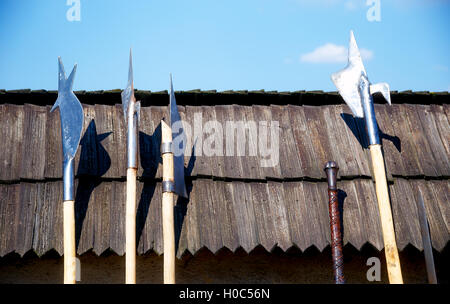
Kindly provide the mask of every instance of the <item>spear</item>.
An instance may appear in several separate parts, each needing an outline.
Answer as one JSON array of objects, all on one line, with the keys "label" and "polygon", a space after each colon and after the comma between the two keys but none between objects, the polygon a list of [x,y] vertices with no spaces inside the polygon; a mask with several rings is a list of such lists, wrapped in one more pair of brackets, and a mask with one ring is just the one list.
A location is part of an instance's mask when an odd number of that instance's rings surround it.
[{"label": "spear", "polygon": [[58,108],[60,113],[61,129],[63,160],[63,221],[64,267],[64,284],[75,284],[76,277],[75,238],[75,222],[74,199],[74,158],[78,148],[81,136],[83,125],[83,118],[84,116],[82,106],[72,90],[74,78],[77,66],[76,64],[67,79],[62,61],[58,56],[59,73],[58,74],[59,78],[58,83],[58,96],[56,101],[50,111],[51,112]]},{"label": "spear", "polygon": [[337,173],[339,169],[337,163],[333,161],[330,161],[326,163],[324,170],[326,172],[328,185],[329,207],[330,224],[331,234],[331,246],[333,263],[334,277],[336,284],[344,284],[345,280],[343,272],[344,265],[342,243],[341,225],[340,214],[338,203],[338,190],[336,185],[337,183]]},{"label": "spear", "polygon": [[341,95],[356,117],[364,118],[368,136],[377,197],[384,243],[385,252],[389,279],[390,283],[402,284],[403,282],[398,252],[396,242],[389,196],[383,155],[382,153],[378,127],[376,120],[372,95],[377,92],[381,93],[390,105],[391,103],[389,85],[385,83],[375,84],[373,85],[369,82],[353,32],[351,31],[348,58],[348,64],[346,68],[332,75],[332,80],[338,89]]},{"label": "spear", "polygon": [[127,126],[127,173],[126,196],[126,230],[125,234],[126,242],[125,250],[126,266],[126,273],[125,278],[126,284],[135,284],[136,282],[136,223],[136,187],[137,165],[138,123],[140,111],[140,101],[137,102],[134,95],[133,78],[132,57],[131,48],[130,50],[128,80],[127,86],[121,94],[125,123]]},{"label": "spear", "polygon": [[[186,141],[186,137],[182,125],[180,116],[177,107],[172,82],[172,76],[170,76],[170,126],[162,120],[161,122],[162,130],[162,135],[161,150],[163,163],[162,200],[163,235],[164,249],[164,284],[175,284],[175,245],[174,222],[174,206],[173,193],[186,198],[188,197],[185,184],[184,171],[184,150]],[[172,146],[173,139],[178,143],[182,145]]]},{"label": "spear", "polygon": [[425,207],[422,193],[419,188],[419,198],[417,201],[417,205],[420,225],[425,257],[426,267],[429,284],[437,284],[437,279],[436,275],[433,255],[432,246],[428,224],[428,222]]}]

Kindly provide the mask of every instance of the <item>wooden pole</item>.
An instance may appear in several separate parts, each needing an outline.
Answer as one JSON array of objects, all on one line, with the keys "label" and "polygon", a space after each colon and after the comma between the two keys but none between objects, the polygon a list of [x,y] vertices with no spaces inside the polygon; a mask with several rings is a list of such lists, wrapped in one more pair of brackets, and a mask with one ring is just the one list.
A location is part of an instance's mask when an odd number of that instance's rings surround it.
[{"label": "wooden pole", "polygon": [[391,284],[403,284],[400,262],[396,242],[394,227],[386,177],[384,161],[381,149],[381,145],[376,144],[374,145],[370,145],[370,150],[374,175],[375,181],[378,204],[380,215],[384,244],[388,274],[389,280]]},{"label": "wooden pole", "polygon": [[126,201],[126,245],[125,252],[126,260],[126,284],[136,284],[136,182],[137,168],[128,168],[127,171]]},{"label": "wooden pole", "polygon": [[[173,192],[165,192],[164,190],[162,197],[162,209],[163,231],[164,253],[164,284],[175,284],[175,244],[174,221],[174,215]],[[162,157],[163,163],[163,181],[174,182],[174,168],[173,153],[163,153]],[[162,144],[172,142],[172,135],[171,128],[163,121],[161,121],[162,131]]]},{"label": "wooden pole", "polygon": [[64,284],[75,284],[76,278],[76,268],[75,245],[75,220],[74,201],[63,201],[63,216],[64,254]]}]

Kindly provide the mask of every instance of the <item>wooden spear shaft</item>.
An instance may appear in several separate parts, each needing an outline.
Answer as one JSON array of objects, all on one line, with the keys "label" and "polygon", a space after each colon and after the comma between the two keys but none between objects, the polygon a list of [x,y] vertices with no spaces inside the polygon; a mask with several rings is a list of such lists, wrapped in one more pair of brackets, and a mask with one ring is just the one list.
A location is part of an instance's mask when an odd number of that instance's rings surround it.
[{"label": "wooden spear shaft", "polygon": [[75,246],[75,223],[74,200],[68,201],[63,201],[63,217],[64,255],[64,284],[75,284],[76,280],[76,269]]},{"label": "wooden spear shaft", "polygon": [[137,168],[128,168],[127,171],[126,201],[126,246],[125,250],[126,266],[126,284],[136,284],[136,184]]},{"label": "wooden spear shaft", "polygon": [[370,150],[374,175],[377,197],[381,223],[388,274],[389,280],[391,284],[403,284],[399,255],[396,243],[394,226],[393,221],[386,176],[384,161],[380,144],[369,145]]},{"label": "wooden spear shaft", "polygon": [[[162,199],[162,209],[163,231],[164,253],[164,284],[175,284],[175,243],[174,220],[174,214],[173,191],[167,191],[163,190]],[[173,152],[162,153],[163,169],[163,183],[165,182],[174,183],[174,165]],[[163,121],[161,121],[162,131],[162,145],[167,144],[172,142],[172,132],[170,127]]]}]

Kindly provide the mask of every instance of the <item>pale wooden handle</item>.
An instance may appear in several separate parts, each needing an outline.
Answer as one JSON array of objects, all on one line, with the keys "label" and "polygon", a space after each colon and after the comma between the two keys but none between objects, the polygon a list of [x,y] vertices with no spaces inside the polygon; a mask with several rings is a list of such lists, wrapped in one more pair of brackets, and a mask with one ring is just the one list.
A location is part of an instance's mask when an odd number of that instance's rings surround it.
[{"label": "pale wooden handle", "polygon": [[174,213],[173,198],[173,193],[169,192],[163,193],[162,204],[163,229],[164,251],[164,284],[175,284],[175,245],[174,222],[173,217]]},{"label": "pale wooden handle", "polygon": [[63,204],[63,216],[64,254],[64,284],[75,284],[76,278],[76,269],[75,246],[75,218],[74,201],[64,201]]},{"label": "pale wooden handle", "polygon": [[384,244],[387,266],[389,281],[392,284],[403,284],[400,263],[396,241],[389,196],[384,161],[381,149],[381,145],[371,145],[370,150],[375,181],[377,197],[382,229]]},{"label": "pale wooden handle", "polygon": [[133,168],[127,168],[126,205],[126,230],[125,234],[126,242],[125,252],[126,266],[126,284],[136,284],[136,181],[137,169]]},{"label": "pale wooden handle", "polygon": [[[164,284],[175,284],[175,244],[174,221],[174,214],[173,193],[169,192],[164,192],[162,198],[162,210],[163,230],[164,252]],[[174,166],[173,153],[165,153],[162,155],[163,165],[163,181],[174,181]],[[163,121],[161,121],[162,129],[162,143],[171,142],[172,138],[171,128]]]}]

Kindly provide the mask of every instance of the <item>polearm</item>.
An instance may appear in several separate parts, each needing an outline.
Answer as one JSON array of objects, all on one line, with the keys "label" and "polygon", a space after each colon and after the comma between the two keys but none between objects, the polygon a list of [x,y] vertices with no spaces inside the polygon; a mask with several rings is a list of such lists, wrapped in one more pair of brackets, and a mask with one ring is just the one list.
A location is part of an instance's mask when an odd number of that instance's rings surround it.
[{"label": "polearm", "polygon": [[324,170],[327,176],[329,203],[330,226],[331,234],[331,246],[333,265],[334,279],[336,284],[345,284],[345,279],[343,271],[344,269],[344,264],[342,243],[341,224],[339,207],[338,202],[337,175],[339,168],[336,162],[330,161],[326,163]]},{"label": "polearm", "polygon": [[74,200],[74,158],[78,148],[82,132],[84,115],[82,106],[73,92],[73,83],[77,65],[76,64],[67,79],[61,59],[59,56],[58,61],[59,66],[58,95],[57,99],[50,112],[59,107],[60,114],[63,158],[63,215],[64,273],[64,284],[75,284],[76,278],[75,219]]},{"label": "polearm", "polygon": [[428,224],[428,222],[422,193],[419,188],[419,198],[417,202],[418,213],[420,225],[424,251],[428,281],[431,284],[437,284],[437,279],[435,269],[434,259],[433,255],[432,246]]},{"label": "polearm", "polygon": [[125,123],[127,126],[127,173],[126,196],[126,228],[125,234],[126,242],[125,249],[126,269],[125,280],[126,284],[136,284],[136,187],[137,165],[138,124],[138,120],[140,111],[140,102],[137,102],[134,95],[132,59],[132,54],[130,49],[128,81],[127,86],[121,94]]},{"label": "polearm", "polygon": [[352,31],[349,45],[348,64],[345,69],[332,75],[332,80],[338,89],[341,95],[356,117],[364,117],[369,140],[369,147],[371,155],[374,176],[383,237],[389,279],[390,283],[399,284],[403,284],[401,269],[396,241],[389,196],[385,168],[384,159],[382,153],[378,127],[376,120],[372,96],[371,95],[377,92],[381,93],[390,105],[390,92],[388,84],[384,83],[371,85],[369,81]]},{"label": "polearm", "polygon": [[[184,151],[186,143],[186,137],[182,125],[181,119],[178,111],[172,83],[172,78],[170,75],[170,126],[162,120],[161,125],[162,134],[161,151],[163,163],[162,200],[163,241],[164,243],[164,274],[163,276],[164,284],[175,284],[175,244],[174,221],[174,193],[180,196],[187,198],[188,197],[185,184],[184,171]],[[182,142],[181,146],[172,146],[173,140],[178,143]]]}]

